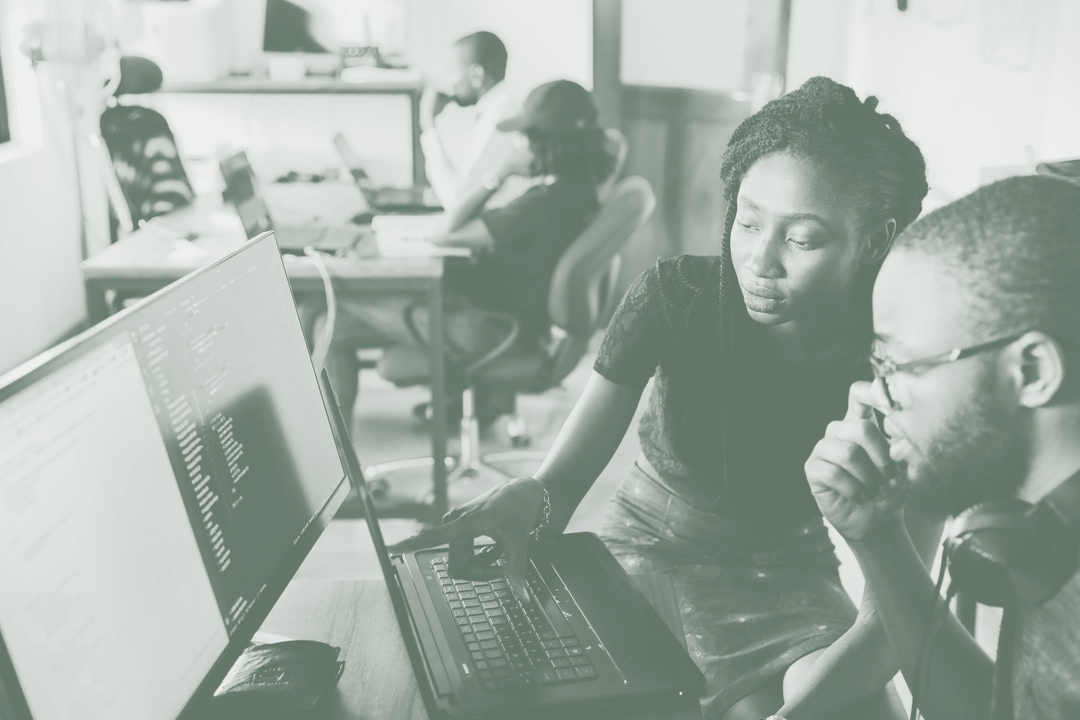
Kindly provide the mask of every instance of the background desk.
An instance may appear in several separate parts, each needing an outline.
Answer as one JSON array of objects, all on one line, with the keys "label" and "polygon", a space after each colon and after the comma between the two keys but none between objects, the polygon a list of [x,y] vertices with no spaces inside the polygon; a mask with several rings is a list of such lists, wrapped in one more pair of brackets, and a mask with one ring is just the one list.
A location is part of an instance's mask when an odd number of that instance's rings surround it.
[{"label": "background desk", "polygon": [[[101,321],[110,312],[107,298],[110,291],[147,295],[239,248],[246,239],[234,213],[221,211],[220,199],[201,198],[194,205],[162,218],[160,223],[152,223],[84,261],[83,269],[88,312],[91,322]],[[446,457],[446,404],[443,323],[443,280],[444,263],[442,258],[412,257],[390,258],[326,258],[337,296],[382,295],[388,293],[409,293],[427,299],[430,317],[431,382],[433,411],[431,431],[433,457]],[[418,503],[395,508],[393,513],[435,520],[447,511],[446,467],[444,463],[433,463],[433,504],[429,507]],[[323,295],[323,284],[314,265],[285,257],[285,267],[293,290],[298,294]],[[355,200],[351,205],[338,202],[333,215],[350,214],[360,207]],[[196,230],[201,237],[193,241],[178,239],[183,230]],[[346,198],[356,193],[355,188],[347,186]],[[341,189],[323,186],[331,195]],[[292,190],[305,191],[311,188],[296,187]]]},{"label": "background desk", "polygon": [[[247,149],[256,167],[266,166],[263,148],[269,142],[275,155],[289,151],[285,146],[302,137],[312,156],[338,162],[330,143],[335,130],[344,133],[363,160],[371,159],[371,145],[380,146],[380,152],[409,163],[412,185],[425,185],[424,159],[420,142],[419,102],[423,83],[414,79],[396,79],[349,82],[337,78],[313,76],[294,81],[279,81],[264,77],[233,76],[205,82],[169,82],[152,94],[133,96],[131,101],[152,105],[167,117],[184,154],[209,155],[222,144]],[[365,168],[379,183],[405,184],[405,177],[383,178],[377,161],[373,167],[365,161]],[[320,168],[286,163],[290,167],[273,167],[274,174],[288,170],[314,171]],[[271,114],[287,122],[287,134],[278,126]],[[272,97],[288,95],[288,108]],[[301,109],[310,104],[310,113]]]},{"label": "background desk", "polygon": [[[262,631],[298,639],[320,640],[341,648],[346,669],[338,684],[338,692],[329,702],[326,714],[318,720],[359,719],[425,720],[427,716],[385,584],[381,581],[299,581],[290,585],[263,625]],[[680,639],[684,634],[671,581],[665,575],[643,575],[631,577]],[[697,699],[687,698],[686,706],[661,714],[646,712],[618,716],[630,720],[662,719],[700,720],[701,714]],[[585,714],[561,711],[552,714],[561,720],[596,719],[595,713]]]}]

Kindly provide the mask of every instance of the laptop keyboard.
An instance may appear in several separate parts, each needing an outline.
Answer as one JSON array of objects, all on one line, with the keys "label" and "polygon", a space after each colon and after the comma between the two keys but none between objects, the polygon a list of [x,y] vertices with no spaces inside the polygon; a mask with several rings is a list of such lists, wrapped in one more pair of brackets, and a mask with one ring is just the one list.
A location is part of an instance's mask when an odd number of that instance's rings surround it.
[{"label": "laptop keyboard", "polygon": [[532,569],[526,579],[534,603],[522,605],[513,594],[506,580],[478,581],[458,580],[449,577],[446,558],[432,558],[431,564],[448,605],[470,654],[472,662],[483,687],[492,690],[582,681],[597,678],[597,673],[581,642],[560,612],[551,613],[550,619],[539,607],[570,606],[580,617],[580,611],[564,587],[549,588]]}]

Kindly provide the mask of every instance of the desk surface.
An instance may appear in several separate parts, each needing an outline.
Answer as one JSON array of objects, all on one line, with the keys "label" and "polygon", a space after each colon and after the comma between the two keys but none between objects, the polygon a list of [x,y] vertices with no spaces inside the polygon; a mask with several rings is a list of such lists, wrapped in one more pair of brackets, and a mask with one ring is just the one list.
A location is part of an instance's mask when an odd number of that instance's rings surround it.
[{"label": "desk surface", "polygon": [[[396,720],[425,720],[427,716],[385,585],[382,581],[298,581],[289,586],[262,627],[262,631],[298,639],[320,640],[341,648],[345,667],[338,689],[320,720],[392,718]],[[631,577],[679,638],[684,636],[671,580],[663,574]],[[700,720],[701,714],[696,700],[688,698],[685,706],[660,715],[647,712],[619,716],[632,720],[661,719]],[[577,720],[579,714],[560,710],[557,716],[562,720]]]},{"label": "desk surface", "polygon": [[[149,222],[146,226],[90,257],[81,264],[85,278],[90,281],[132,280],[168,282],[174,280],[239,248],[246,239],[237,214],[217,197],[201,196],[191,205]],[[266,185],[268,200],[276,221],[342,223],[365,206],[357,189],[351,184],[333,183],[305,184]],[[438,278],[442,276],[444,263],[441,258],[417,256],[382,258],[362,249],[355,257],[325,259],[334,277],[344,281],[372,279]],[[291,279],[314,279],[319,276],[313,264],[286,259],[286,269]]]}]

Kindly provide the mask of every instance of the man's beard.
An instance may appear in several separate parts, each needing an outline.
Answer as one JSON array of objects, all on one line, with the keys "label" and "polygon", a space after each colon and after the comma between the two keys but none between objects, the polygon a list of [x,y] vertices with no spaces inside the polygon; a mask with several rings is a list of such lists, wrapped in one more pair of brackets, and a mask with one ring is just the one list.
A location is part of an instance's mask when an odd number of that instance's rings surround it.
[{"label": "man's beard", "polygon": [[1015,496],[1026,478],[1030,456],[1030,448],[1021,427],[1018,407],[1007,408],[992,392],[980,393],[974,402],[951,418],[935,435],[912,475],[908,463],[902,463],[899,469],[906,482],[907,492],[912,502],[930,514],[952,516],[976,504]]}]

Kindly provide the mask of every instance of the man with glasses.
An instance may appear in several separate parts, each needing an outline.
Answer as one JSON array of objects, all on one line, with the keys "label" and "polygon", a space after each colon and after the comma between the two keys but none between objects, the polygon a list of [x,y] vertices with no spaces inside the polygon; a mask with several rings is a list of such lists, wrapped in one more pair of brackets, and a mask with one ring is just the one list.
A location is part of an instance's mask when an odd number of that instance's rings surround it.
[{"label": "man with glasses", "polygon": [[[876,343],[871,361],[876,379],[852,385],[847,417],[831,424],[804,467],[820,510],[850,544],[919,708],[927,719],[1002,718],[1080,718],[1080,574],[1075,563],[1080,541],[1080,261],[1080,186],[1049,178],[1032,176],[1007,179],[987,186],[917,221],[898,237],[878,276],[872,300]],[[1030,547],[1033,566],[1052,556],[1065,558],[1063,568],[1046,589],[1020,577],[1014,584],[1023,601],[1006,602],[995,664],[948,611],[911,545],[899,517],[908,503],[943,516],[960,516],[957,527],[983,532],[978,560],[991,570],[1008,568],[1010,547],[1003,540],[1013,530],[1060,527],[1061,542]],[[962,579],[956,551],[950,551],[953,581]]]}]

